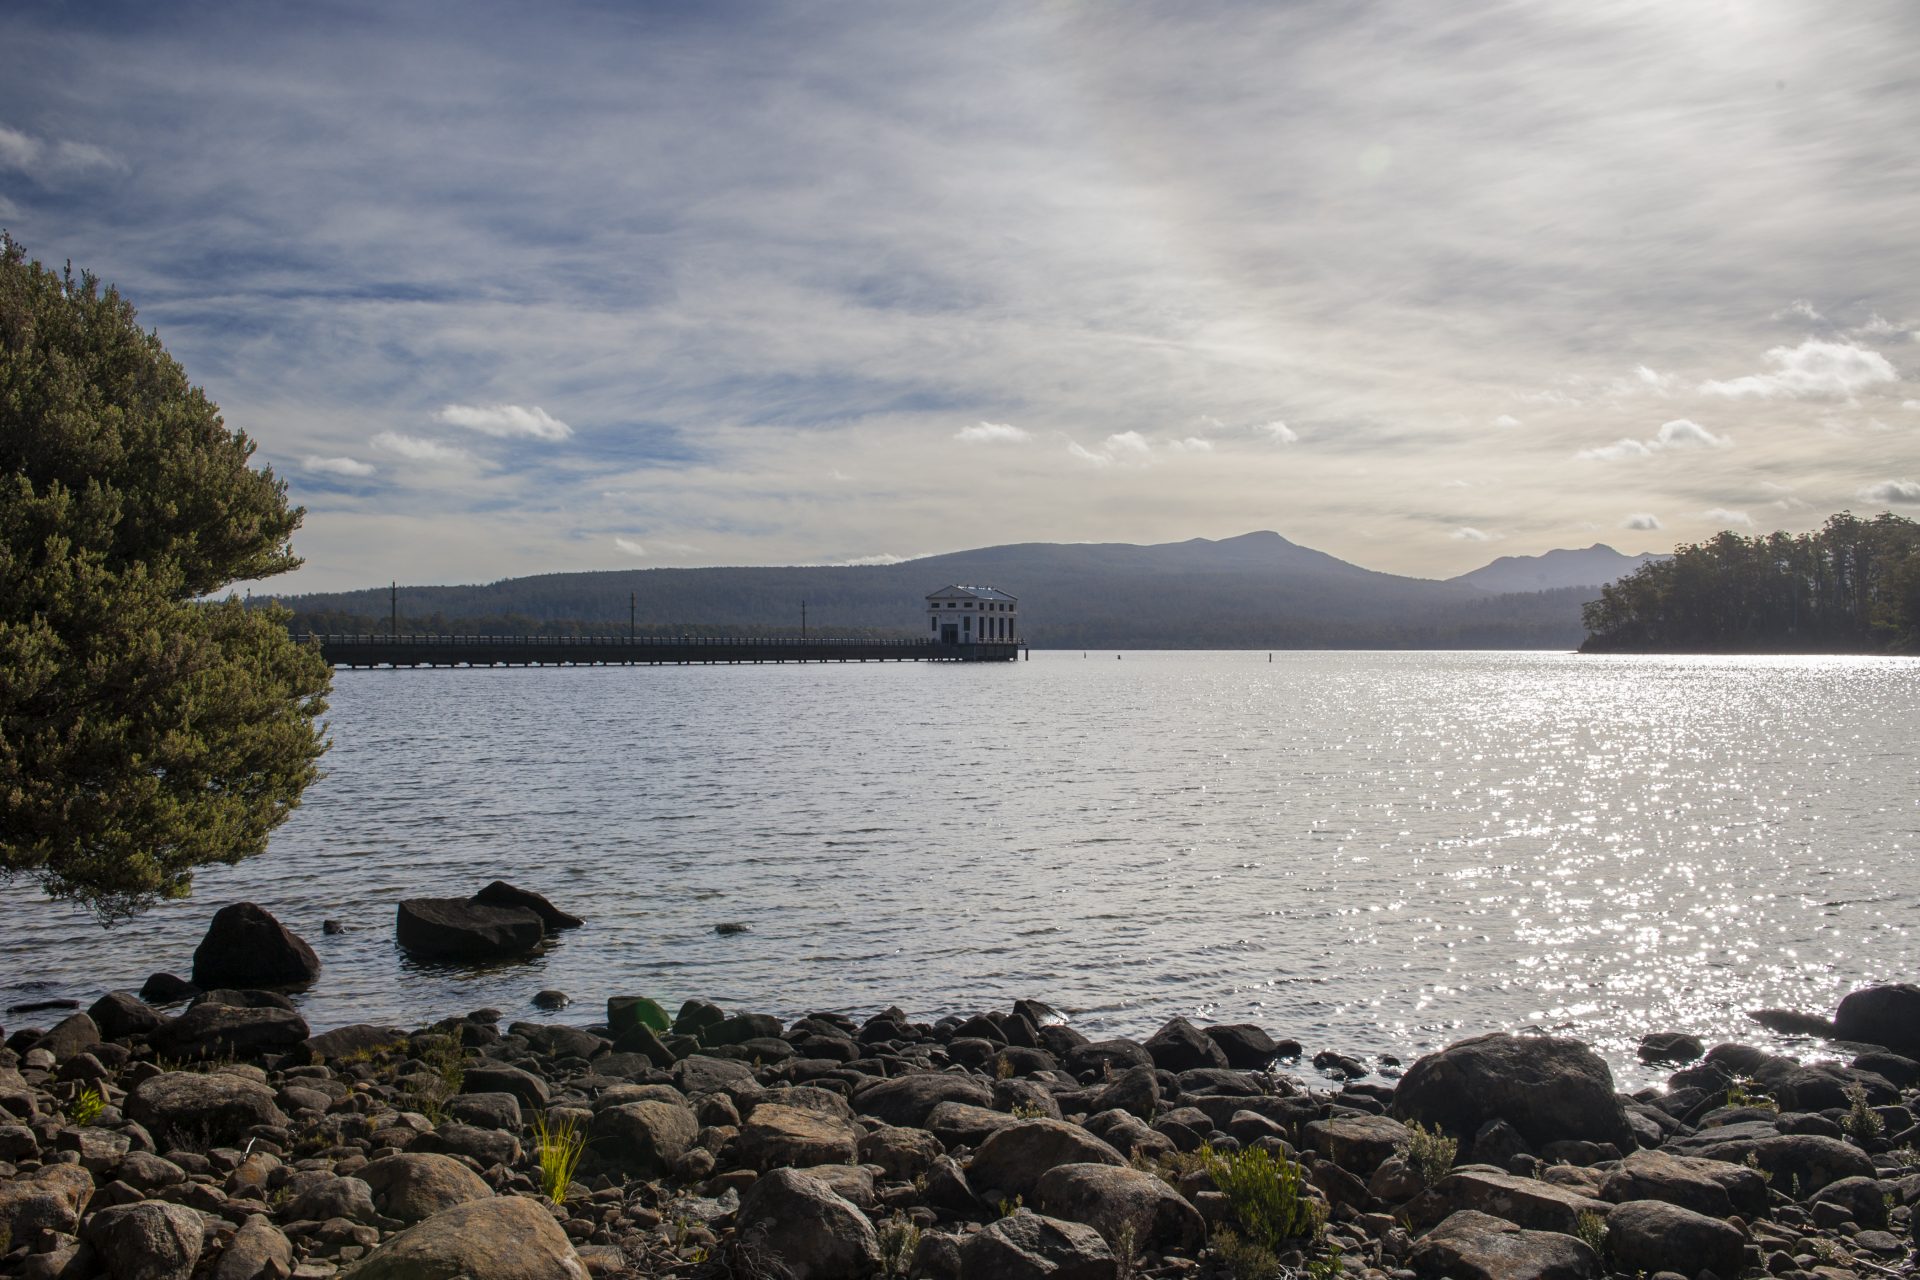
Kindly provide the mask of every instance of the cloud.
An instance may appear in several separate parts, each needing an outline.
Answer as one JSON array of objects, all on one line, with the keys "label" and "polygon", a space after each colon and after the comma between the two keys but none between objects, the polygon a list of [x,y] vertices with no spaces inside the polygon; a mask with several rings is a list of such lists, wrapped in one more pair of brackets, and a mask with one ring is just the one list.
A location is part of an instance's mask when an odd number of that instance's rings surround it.
[{"label": "cloud", "polygon": [[1906,410],[1913,411],[1920,411],[1920,399],[1906,399],[1901,402],[1901,407]]},{"label": "cloud", "polygon": [[1654,449],[1647,444],[1628,438],[1623,438],[1612,444],[1583,450],[1575,454],[1576,461],[1615,461],[1644,459],[1653,456]]},{"label": "cloud", "polygon": [[1623,522],[1621,528],[1638,531],[1657,531],[1664,527],[1658,517],[1650,513],[1636,513],[1628,516]]},{"label": "cloud", "polygon": [[1733,443],[1731,437],[1716,435],[1700,425],[1688,419],[1677,419],[1662,424],[1650,445],[1661,449],[1712,448],[1729,448]]},{"label": "cloud", "polygon": [[1653,437],[1645,441],[1623,438],[1609,445],[1579,451],[1574,458],[1581,461],[1622,461],[1647,459],[1662,451],[1701,448],[1730,448],[1733,442],[1730,436],[1717,435],[1699,424],[1687,419],[1676,419],[1662,424]]},{"label": "cloud", "polygon": [[1032,439],[1030,432],[1011,424],[982,421],[975,425],[963,428],[955,433],[953,438],[967,444],[1006,443],[1023,443]]},{"label": "cloud", "polygon": [[124,162],[106,150],[94,144],[64,140],[49,142],[5,125],[0,125],[0,169],[10,169],[35,175],[56,177],[92,171],[117,171],[126,169]]},{"label": "cloud", "polygon": [[1816,324],[1824,324],[1826,319],[1814,306],[1810,300],[1803,298],[1793,300],[1787,307],[1773,313],[1772,319],[1783,320],[1796,318]]},{"label": "cloud", "polygon": [[1775,367],[1771,372],[1722,381],[1708,381],[1701,384],[1701,392],[1732,398],[1827,398],[1851,396],[1874,385],[1896,381],[1899,375],[1888,360],[1878,352],[1849,343],[1810,339],[1795,347],[1774,347],[1765,353],[1766,360]]},{"label": "cloud", "polygon": [[1517,428],[1523,425],[1522,421],[1516,417],[1506,414],[1495,417],[1492,421],[1495,426],[1508,429]]},{"label": "cloud", "polygon": [[1453,539],[1478,543],[1484,543],[1496,540],[1498,536],[1472,527],[1461,526],[1452,531],[1449,536]]},{"label": "cloud", "polygon": [[323,457],[310,455],[302,458],[302,466],[309,471],[352,477],[364,477],[374,474],[376,468],[371,465],[346,456]]},{"label": "cloud", "polygon": [[1704,519],[1730,525],[1752,527],[1754,522],[1750,515],[1744,511],[1732,510],[1724,508],[1714,508],[1701,513]]},{"label": "cloud", "polygon": [[1920,505],[1920,482],[1908,480],[1887,480],[1861,491],[1859,496],[1867,501],[1876,503],[1906,505]]},{"label": "cloud", "polygon": [[850,559],[838,562],[841,567],[884,566],[905,563],[908,558],[885,553],[879,553]]},{"label": "cloud", "polygon": [[506,404],[479,406],[448,404],[435,414],[436,420],[499,438],[522,437],[552,442],[564,440],[574,435],[569,425],[553,417],[541,407]]},{"label": "cloud", "polygon": [[646,547],[638,541],[622,536],[615,535],[612,540],[616,548],[623,552],[636,557],[646,557],[650,554]]},{"label": "cloud", "polygon": [[412,461],[441,463],[470,462],[473,456],[464,449],[436,441],[390,431],[386,431],[373,436],[370,442],[375,448]]},{"label": "cloud", "polygon": [[1210,453],[1214,451],[1215,447],[1211,441],[1198,437],[1190,436],[1167,442],[1166,447],[1171,451],[1179,453]]},{"label": "cloud", "polygon": [[1095,450],[1088,449],[1075,442],[1068,442],[1068,452],[1073,456],[1096,467],[1119,466],[1144,466],[1152,461],[1153,444],[1138,431],[1127,431],[1108,435]]},{"label": "cloud", "polygon": [[1298,434],[1283,421],[1274,420],[1263,424],[1256,428],[1257,432],[1276,442],[1283,444],[1293,444],[1299,440]]}]

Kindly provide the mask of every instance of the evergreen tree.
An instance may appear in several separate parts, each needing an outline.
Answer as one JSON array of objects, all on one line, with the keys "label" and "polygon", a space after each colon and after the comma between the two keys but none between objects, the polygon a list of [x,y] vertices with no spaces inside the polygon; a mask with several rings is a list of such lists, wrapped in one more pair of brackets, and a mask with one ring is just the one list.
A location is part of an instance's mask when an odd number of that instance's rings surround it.
[{"label": "evergreen tree", "polygon": [[1671,559],[1649,563],[1634,574],[1602,589],[1602,598],[1584,606],[1585,652],[1910,652],[1920,649],[1920,525],[1887,512],[1866,522],[1844,512],[1830,517],[1821,529],[1795,537],[1782,533],[1749,539],[1725,530],[1704,543],[1679,546]]},{"label": "evergreen tree", "polygon": [[107,923],[189,891],[194,868],[258,855],[314,777],[326,744],[317,724],[332,674],[315,651],[290,641],[282,613],[202,600],[230,583],[296,568],[288,540],[304,513],[287,505],[284,483],[248,465],[254,447],[244,434],[228,430],[214,407],[113,289],[29,262],[12,238],[0,234],[0,878],[35,879],[51,896],[81,901]]}]

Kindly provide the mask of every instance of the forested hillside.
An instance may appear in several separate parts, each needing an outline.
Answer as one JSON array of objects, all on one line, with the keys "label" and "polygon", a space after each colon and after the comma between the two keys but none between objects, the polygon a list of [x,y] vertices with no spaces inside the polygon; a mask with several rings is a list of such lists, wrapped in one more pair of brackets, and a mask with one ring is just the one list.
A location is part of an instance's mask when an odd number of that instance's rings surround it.
[{"label": "forested hillside", "polygon": [[[1593,592],[1576,590],[1495,596],[1469,586],[1377,573],[1267,533],[1148,546],[1125,544],[1018,544],[955,553],[886,566],[664,569],[543,575],[478,586],[400,588],[400,630],[464,634],[624,634],[632,598],[639,630],[655,633],[797,633],[804,599],[811,633],[919,635],[924,595],[952,583],[992,584],[1019,596],[1024,640],[1037,647],[1163,648],[1474,647],[1573,648],[1580,640],[1579,608]],[[389,603],[386,589],[289,598],[296,629],[327,632],[387,630]]]},{"label": "forested hillside", "polygon": [[1724,531],[1707,542],[1680,547],[1671,559],[1652,563],[1609,587],[1582,611],[1589,638],[1581,645],[1584,652],[1679,652],[1780,653],[1920,651],[1920,525],[1888,513],[1866,522],[1843,512],[1828,519],[1821,529],[1795,537],[1781,532],[1751,538]]}]

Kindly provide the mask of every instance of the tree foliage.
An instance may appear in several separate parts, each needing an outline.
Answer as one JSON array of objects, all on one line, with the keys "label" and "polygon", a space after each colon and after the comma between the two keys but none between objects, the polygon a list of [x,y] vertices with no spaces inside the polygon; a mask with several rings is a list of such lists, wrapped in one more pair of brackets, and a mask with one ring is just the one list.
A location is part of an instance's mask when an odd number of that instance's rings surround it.
[{"label": "tree foliage", "polygon": [[190,890],[193,868],[257,855],[313,778],[325,743],[317,724],[331,675],[317,653],[289,641],[281,613],[200,599],[235,581],[279,573],[298,565],[287,540],[302,518],[270,471],[248,466],[254,444],[233,430],[117,293],[90,276],[47,270],[0,234],[0,877],[36,879],[51,896],[78,900],[109,922]]},{"label": "tree foliage", "polygon": [[1671,559],[1654,563],[1603,589],[1602,598],[1585,606],[1582,618],[1590,634],[1582,649],[1587,652],[1851,653],[1920,650],[1920,525],[1887,512],[1867,522],[1843,512],[1830,517],[1820,529],[1795,537],[1782,532],[1749,538],[1725,531],[1706,542],[1680,546]]}]

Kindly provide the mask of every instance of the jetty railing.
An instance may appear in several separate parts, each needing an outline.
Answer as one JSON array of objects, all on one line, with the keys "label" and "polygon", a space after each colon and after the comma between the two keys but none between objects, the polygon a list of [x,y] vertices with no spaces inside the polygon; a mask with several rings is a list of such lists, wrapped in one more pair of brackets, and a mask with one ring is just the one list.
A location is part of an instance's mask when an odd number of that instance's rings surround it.
[{"label": "jetty railing", "polygon": [[508,636],[423,633],[391,634],[298,633],[295,640],[316,643],[329,664],[351,667],[732,664],[775,662],[924,661],[969,662],[1015,660],[1023,646],[1015,641],[948,643],[930,639],[760,636]]}]

